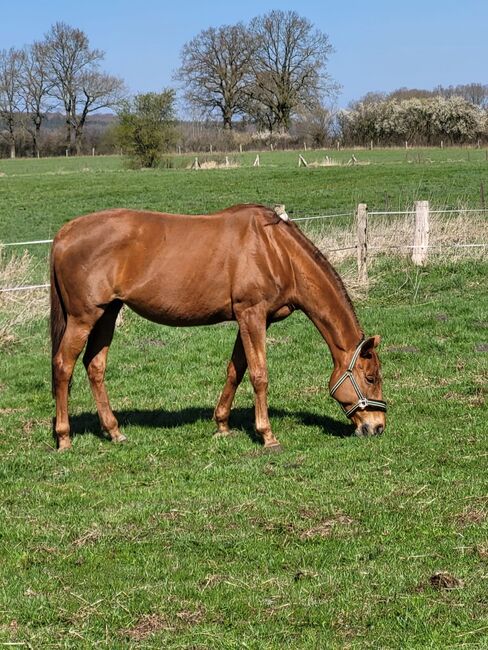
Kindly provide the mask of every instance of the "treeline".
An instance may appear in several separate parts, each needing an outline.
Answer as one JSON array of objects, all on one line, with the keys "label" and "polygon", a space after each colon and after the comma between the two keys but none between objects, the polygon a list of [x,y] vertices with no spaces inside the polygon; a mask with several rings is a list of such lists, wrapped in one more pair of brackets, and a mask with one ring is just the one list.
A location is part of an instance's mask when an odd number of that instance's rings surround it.
[{"label": "treeline", "polygon": [[333,49],[328,36],[294,11],[273,10],[248,22],[204,29],[183,46],[179,66],[174,76],[185,104],[185,121],[177,121],[176,114],[177,89],[169,88],[128,98],[123,80],[103,71],[104,52],[91,47],[85,32],[61,22],[55,23],[42,39],[22,49],[0,50],[0,156],[33,155],[56,155],[88,153],[94,146],[98,153],[126,152],[143,165],[155,166],[163,153],[169,150],[196,151],[276,148],[346,146],[377,146],[461,144],[488,142],[488,86],[477,83],[437,88],[430,90],[401,88],[391,93],[369,93],[345,109],[334,108],[333,100],[338,86],[328,75],[327,62]]},{"label": "treeline", "polygon": [[360,102],[351,109],[337,114],[338,134],[342,143],[346,145],[368,146],[372,143],[377,146],[391,146],[407,144],[414,146],[428,146],[446,144],[465,144],[488,140],[488,115],[486,110],[468,102],[460,96],[446,97],[439,96],[431,98],[392,99],[376,102]]},{"label": "treeline", "polygon": [[[89,116],[99,110],[115,108],[125,92],[123,80],[104,72],[101,66],[105,52],[90,47],[88,38],[84,32],[58,21],[51,28],[44,38],[22,49],[11,48],[0,50],[0,137],[11,158],[16,156],[19,147],[24,154],[28,147],[34,156],[39,155],[42,145],[55,153],[81,153],[85,127]],[[64,134],[61,138],[57,135],[54,142],[45,136],[42,128],[48,115],[61,111],[64,117]]]}]

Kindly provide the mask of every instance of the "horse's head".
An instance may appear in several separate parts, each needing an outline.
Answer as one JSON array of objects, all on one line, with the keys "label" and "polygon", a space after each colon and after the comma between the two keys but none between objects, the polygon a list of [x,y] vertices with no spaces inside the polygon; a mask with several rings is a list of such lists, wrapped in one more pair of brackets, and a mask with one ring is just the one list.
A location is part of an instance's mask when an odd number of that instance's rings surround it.
[{"label": "horse's head", "polygon": [[359,343],[346,369],[336,368],[330,380],[330,394],[339,402],[345,413],[356,426],[356,435],[377,435],[383,433],[385,426],[386,403],[382,399],[382,380],[380,370],[380,364],[376,349],[380,341],[379,335],[364,340]]}]

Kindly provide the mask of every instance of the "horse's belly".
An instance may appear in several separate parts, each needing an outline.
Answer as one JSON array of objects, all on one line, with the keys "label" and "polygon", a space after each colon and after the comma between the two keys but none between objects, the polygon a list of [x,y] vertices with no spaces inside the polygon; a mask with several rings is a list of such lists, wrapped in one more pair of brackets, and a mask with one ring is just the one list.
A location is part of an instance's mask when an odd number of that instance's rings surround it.
[{"label": "horse's belly", "polygon": [[225,305],[210,304],[200,300],[195,300],[185,304],[156,301],[152,301],[148,303],[135,300],[125,300],[126,304],[134,311],[143,317],[157,323],[172,326],[194,326],[211,324],[234,319],[232,308],[230,302]]}]

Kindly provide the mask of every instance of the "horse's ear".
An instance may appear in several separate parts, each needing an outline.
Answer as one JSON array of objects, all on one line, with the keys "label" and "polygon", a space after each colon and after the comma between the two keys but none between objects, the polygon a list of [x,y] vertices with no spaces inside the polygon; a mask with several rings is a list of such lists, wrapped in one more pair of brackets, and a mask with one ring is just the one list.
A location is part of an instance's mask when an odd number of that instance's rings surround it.
[{"label": "horse's ear", "polygon": [[373,349],[378,347],[381,341],[381,337],[379,335],[375,335],[375,336],[368,338],[363,345],[361,349],[361,357],[366,357],[370,355]]}]

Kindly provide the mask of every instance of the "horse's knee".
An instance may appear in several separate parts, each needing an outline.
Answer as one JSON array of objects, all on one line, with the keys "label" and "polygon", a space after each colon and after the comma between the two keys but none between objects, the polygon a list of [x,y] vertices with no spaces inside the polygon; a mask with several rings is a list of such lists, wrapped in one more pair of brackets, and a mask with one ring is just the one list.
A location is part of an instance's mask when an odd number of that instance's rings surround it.
[{"label": "horse's knee", "polygon": [[266,391],[268,387],[268,375],[267,371],[263,369],[264,370],[256,370],[251,373],[251,381],[256,392]]}]

